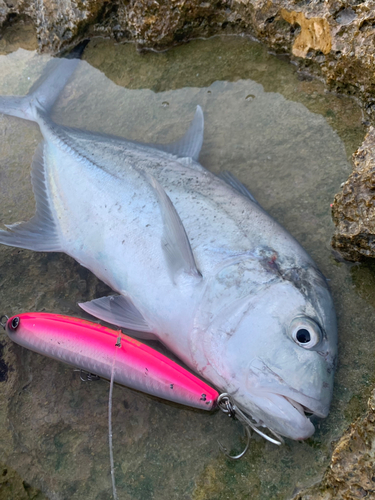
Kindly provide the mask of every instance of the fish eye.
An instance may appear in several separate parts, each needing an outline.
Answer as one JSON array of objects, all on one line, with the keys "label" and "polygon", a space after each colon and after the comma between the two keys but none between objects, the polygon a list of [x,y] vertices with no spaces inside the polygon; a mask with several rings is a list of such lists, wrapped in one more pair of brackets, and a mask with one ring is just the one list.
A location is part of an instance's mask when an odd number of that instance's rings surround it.
[{"label": "fish eye", "polygon": [[290,331],[292,339],[300,346],[306,349],[310,349],[314,347],[321,341],[322,337],[322,333],[320,328],[314,321],[309,318],[305,317],[298,317],[291,322]]}]

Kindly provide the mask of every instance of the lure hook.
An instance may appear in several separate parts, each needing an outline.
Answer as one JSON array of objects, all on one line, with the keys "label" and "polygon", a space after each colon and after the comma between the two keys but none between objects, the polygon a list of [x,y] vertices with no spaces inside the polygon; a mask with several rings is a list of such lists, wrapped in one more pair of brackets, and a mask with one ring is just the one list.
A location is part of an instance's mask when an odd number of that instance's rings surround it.
[{"label": "lure hook", "polygon": [[220,409],[231,418],[236,419],[243,425],[248,439],[245,449],[238,455],[232,456],[228,454],[225,447],[218,441],[219,447],[227,457],[236,460],[242,458],[248,450],[251,437],[251,429],[268,441],[276,445],[284,444],[284,439],[271,429],[268,429],[277,439],[272,438],[258,428],[260,424],[251,421],[249,417],[243,413],[233,401],[228,393],[222,393],[218,398],[217,403]]},{"label": "lure hook", "polygon": [[244,425],[244,429],[247,436],[247,442],[245,447],[243,451],[237,455],[234,456],[229,454],[226,449],[218,439],[217,441],[220,449],[224,454],[224,455],[233,460],[237,460],[241,458],[245,455],[249,448],[251,436],[250,428]]},{"label": "lure hook", "polygon": [[81,381],[86,382],[88,382],[100,380],[100,378],[99,376],[85,371],[86,370],[80,369],[76,369],[73,371],[80,372],[80,377]]}]

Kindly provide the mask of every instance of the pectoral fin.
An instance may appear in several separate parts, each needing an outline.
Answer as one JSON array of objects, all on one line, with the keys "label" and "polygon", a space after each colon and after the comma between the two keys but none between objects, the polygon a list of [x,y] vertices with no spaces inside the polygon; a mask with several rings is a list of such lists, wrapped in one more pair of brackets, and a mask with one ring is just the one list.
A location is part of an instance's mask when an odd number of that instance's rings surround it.
[{"label": "pectoral fin", "polygon": [[150,328],[145,319],[130,299],[120,295],[105,297],[78,304],[84,311],[108,323],[128,329],[137,331],[137,337],[145,339],[156,339],[157,337],[152,333]]},{"label": "pectoral fin", "polygon": [[172,202],[163,188],[155,178],[149,175],[150,181],[158,197],[162,214],[164,225],[164,233],[162,239],[162,245],[163,249],[173,281],[176,282],[177,277],[183,273],[194,280],[200,281],[203,277],[197,268],[189,240],[182,222]]},{"label": "pectoral fin", "polygon": [[41,142],[38,146],[34,155],[32,166],[31,179],[36,202],[36,214],[28,222],[24,222],[7,225],[8,231],[0,230],[0,243],[11,246],[37,251],[62,251],[59,237],[50,206],[45,173],[44,160],[44,153],[45,143]]}]

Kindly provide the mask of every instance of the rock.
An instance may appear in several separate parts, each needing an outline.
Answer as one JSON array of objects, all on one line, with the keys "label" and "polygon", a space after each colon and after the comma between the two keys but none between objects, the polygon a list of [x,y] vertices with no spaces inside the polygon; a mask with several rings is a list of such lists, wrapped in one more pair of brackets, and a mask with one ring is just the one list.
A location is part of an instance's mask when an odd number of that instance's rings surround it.
[{"label": "rock", "polygon": [[47,500],[47,497],[43,493],[27,484],[19,475],[16,471],[0,463],[0,498],[4,500],[12,499],[23,500]]},{"label": "rock", "polygon": [[336,228],[332,241],[332,245],[346,260],[358,261],[366,257],[375,257],[375,213],[374,209],[375,201],[375,128],[371,126],[362,145],[353,155],[353,171],[346,182],[342,186],[341,192],[336,195],[332,207],[332,215]]},{"label": "rock", "polygon": [[332,45],[332,39],[329,24],[326,19],[316,17],[306,18],[304,12],[290,12],[285,9],[281,9],[281,16],[289,23],[293,25],[297,24],[301,27],[301,31],[295,39],[292,49],[292,53],[296,56],[305,58],[309,51],[311,49],[323,52],[323,54],[327,54],[331,51]]},{"label": "rock", "polygon": [[373,465],[375,460],[375,391],[374,389],[368,402],[368,411],[365,416],[353,423],[337,443],[333,452],[330,466],[320,484],[298,493],[292,500],[345,500],[375,497],[375,481]]},{"label": "rock", "polygon": [[265,0],[153,0],[132,0],[128,2],[97,0],[87,0],[83,3],[70,0],[6,0],[0,0],[0,24],[5,26],[19,16],[28,16],[34,24],[40,51],[57,52],[64,46],[74,43],[85,36],[100,35],[110,36],[119,41],[135,41],[140,48],[165,49],[174,44],[194,38],[224,33],[246,34],[255,37],[274,51],[290,55],[302,69],[317,73],[325,79],[332,89],[359,96],[370,115],[375,117],[375,99],[373,89],[375,77],[373,69],[375,6],[372,1],[352,2],[341,0],[328,0],[324,2],[302,2],[295,0],[276,0],[272,2]]},{"label": "rock", "polygon": [[7,54],[13,52],[21,47],[27,50],[37,50],[38,46],[35,30],[35,28],[30,18],[26,16],[17,17],[17,22],[9,22],[6,29],[2,37],[0,37],[0,54]]}]

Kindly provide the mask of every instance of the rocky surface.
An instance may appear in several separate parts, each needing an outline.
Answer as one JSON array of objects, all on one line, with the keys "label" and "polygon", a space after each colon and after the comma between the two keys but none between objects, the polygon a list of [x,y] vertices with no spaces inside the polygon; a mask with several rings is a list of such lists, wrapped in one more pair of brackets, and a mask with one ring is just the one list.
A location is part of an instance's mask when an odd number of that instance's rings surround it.
[{"label": "rocky surface", "polygon": [[16,471],[0,463],[0,500],[8,500],[12,499],[23,500],[47,500],[47,498],[38,490],[34,488],[24,481],[22,479]]},{"label": "rocky surface", "polygon": [[336,195],[332,207],[332,214],[336,229],[331,245],[347,260],[358,261],[366,257],[375,257],[375,213],[374,209],[375,199],[375,128],[371,126],[362,145],[353,155],[353,171],[346,182],[342,186],[341,192]]},{"label": "rocky surface", "polygon": [[242,33],[252,35],[276,52],[290,54],[302,68],[318,72],[332,88],[359,96],[372,117],[375,112],[373,89],[375,78],[373,70],[375,7],[373,1],[341,0],[330,0],[323,2],[302,2],[298,0],[208,0],[132,0],[128,2],[97,0],[74,1],[70,0],[0,0],[0,24],[7,26],[17,20],[30,19],[35,27],[39,48],[43,51],[56,52],[62,47],[88,35],[101,35],[113,37],[120,41],[135,41],[140,48],[165,49],[174,44],[197,37],[226,33]]},{"label": "rocky surface", "polygon": [[368,403],[368,411],[365,416],[353,423],[337,443],[333,452],[330,466],[322,482],[317,486],[298,493],[292,500],[346,500],[364,498],[375,498],[375,475],[374,471],[375,453],[375,391],[373,391]]},{"label": "rocky surface", "polygon": [[342,186],[342,191],[336,195],[332,209],[332,214],[336,229],[332,242],[333,247],[347,260],[356,261],[361,260],[365,257],[375,257],[375,215],[374,211],[375,195],[375,129],[371,127],[363,143],[353,156],[353,172]]}]

